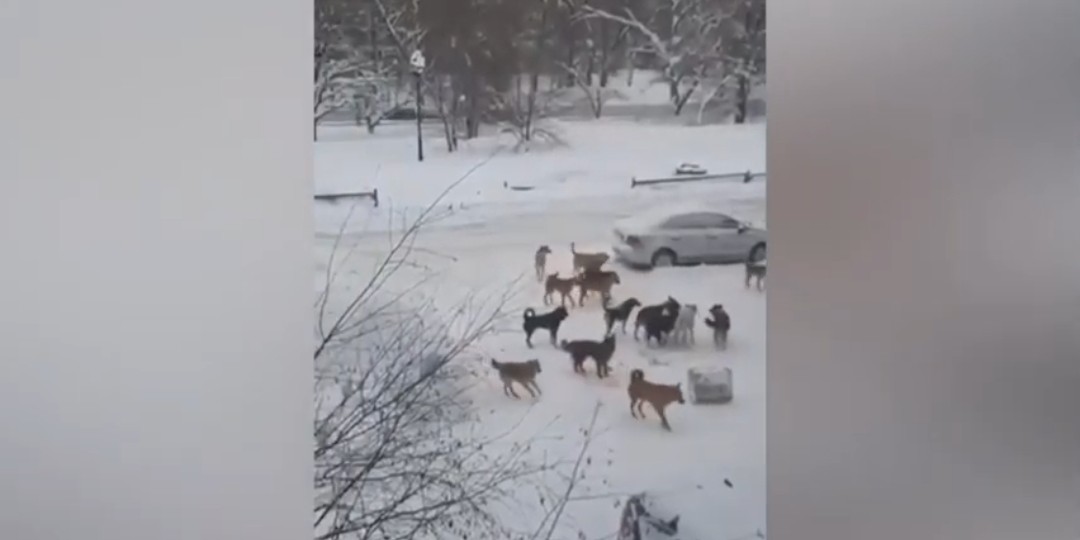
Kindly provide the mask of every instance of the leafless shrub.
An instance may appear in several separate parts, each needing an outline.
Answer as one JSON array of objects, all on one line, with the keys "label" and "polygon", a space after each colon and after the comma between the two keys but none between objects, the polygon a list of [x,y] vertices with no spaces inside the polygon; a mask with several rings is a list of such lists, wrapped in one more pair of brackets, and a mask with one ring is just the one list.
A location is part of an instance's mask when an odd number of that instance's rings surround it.
[{"label": "leafless shrub", "polygon": [[[493,435],[481,432],[465,392],[475,378],[468,370],[474,344],[502,318],[510,290],[486,298],[476,295],[442,313],[430,299],[417,300],[410,294],[420,287],[418,283],[394,292],[390,278],[416,260],[415,238],[423,226],[439,219],[442,196],[466,179],[480,164],[452,185],[398,235],[389,237],[389,248],[365,283],[336,303],[334,256],[341,248],[339,232],[326,272],[326,284],[316,302],[315,396],[314,449],[316,500],[314,514],[315,539],[324,540],[345,538],[403,540],[427,538],[513,539],[509,526],[493,513],[493,505],[534,482],[542,472],[562,470],[564,462],[528,460],[531,443],[508,442],[507,432]],[[553,510],[532,538],[550,539],[562,510]],[[581,466],[581,456],[573,466],[567,494],[571,492]]]}]

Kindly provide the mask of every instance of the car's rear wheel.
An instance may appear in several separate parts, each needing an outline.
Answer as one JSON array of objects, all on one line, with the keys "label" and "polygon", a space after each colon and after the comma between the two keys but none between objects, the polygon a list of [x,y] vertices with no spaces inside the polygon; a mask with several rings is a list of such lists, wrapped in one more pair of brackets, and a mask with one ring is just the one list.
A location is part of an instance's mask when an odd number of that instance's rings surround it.
[{"label": "car's rear wheel", "polygon": [[676,255],[671,249],[663,248],[654,253],[651,261],[653,267],[667,267],[674,266],[677,261]]}]

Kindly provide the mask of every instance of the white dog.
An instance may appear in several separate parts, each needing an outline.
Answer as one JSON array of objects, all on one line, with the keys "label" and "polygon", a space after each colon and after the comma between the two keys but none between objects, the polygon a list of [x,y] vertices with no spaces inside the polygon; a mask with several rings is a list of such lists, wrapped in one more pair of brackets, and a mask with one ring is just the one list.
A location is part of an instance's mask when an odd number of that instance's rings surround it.
[{"label": "white dog", "polygon": [[694,304],[684,304],[681,307],[677,316],[673,332],[675,340],[681,343],[687,344],[691,344],[695,342],[694,329],[698,312],[698,307]]}]

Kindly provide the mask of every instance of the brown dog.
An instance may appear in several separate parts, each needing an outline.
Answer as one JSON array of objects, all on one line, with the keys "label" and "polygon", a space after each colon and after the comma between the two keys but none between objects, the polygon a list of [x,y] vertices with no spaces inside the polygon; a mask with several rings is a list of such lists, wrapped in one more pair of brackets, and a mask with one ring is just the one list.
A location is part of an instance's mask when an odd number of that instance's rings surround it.
[{"label": "brown dog", "polygon": [[579,288],[579,295],[578,306],[583,305],[585,297],[589,292],[599,292],[604,303],[608,302],[611,297],[611,291],[614,285],[622,283],[617,272],[613,271],[591,270],[586,270],[577,276],[577,284]]},{"label": "brown dog", "polygon": [[534,258],[534,267],[537,279],[538,282],[543,281],[545,275],[547,256],[553,252],[550,249],[547,245],[541,245],[536,252]]},{"label": "brown dog", "polygon": [[545,306],[550,304],[554,293],[558,292],[561,296],[561,304],[564,308],[568,297],[572,307],[574,304],[574,300],[572,294],[574,288],[577,284],[576,278],[560,278],[557,272],[547,276],[545,283],[545,294],[543,299]]},{"label": "brown dog", "polygon": [[569,353],[573,362],[574,371],[583,375],[586,373],[583,366],[586,359],[590,357],[595,361],[598,378],[606,378],[610,373],[610,361],[616,349],[615,338],[613,334],[608,334],[603,341],[599,342],[590,340],[562,341],[560,347]]},{"label": "brown dog", "polygon": [[755,262],[747,261],[745,264],[745,287],[749,289],[752,279],[756,279],[756,289],[760,291],[764,289],[764,282],[766,275],[767,268],[765,262]]},{"label": "brown dog", "polygon": [[571,242],[571,249],[573,257],[572,262],[573,268],[575,273],[579,273],[586,270],[599,270],[609,260],[610,256],[606,253],[599,253],[577,252],[575,244]]},{"label": "brown dog", "polygon": [[[534,359],[523,362],[499,362],[493,358],[491,362],[492,367],[496,369],[504,386],[504,394],[520,399],[519,395],[513,390],[513,383],[516,382],[525,388],[534,398],[543,393],[536,382],[536,375],[542,372],[539,361]],[[536,392],[532,391],[535,387]]]},{"label": "brown dog", "polygon": [[643,370],[635,369],[631,371],[628,389],[631,413],[634,418],[646,418],[642,409],[643,402],[648,402],[660,418],[662,427],[666,430],[672,431],[664,412],[666,407],[675,402],[681,404],[685,403],[681,389],[681,384],[671,385],[656,384],[645,380]]}]

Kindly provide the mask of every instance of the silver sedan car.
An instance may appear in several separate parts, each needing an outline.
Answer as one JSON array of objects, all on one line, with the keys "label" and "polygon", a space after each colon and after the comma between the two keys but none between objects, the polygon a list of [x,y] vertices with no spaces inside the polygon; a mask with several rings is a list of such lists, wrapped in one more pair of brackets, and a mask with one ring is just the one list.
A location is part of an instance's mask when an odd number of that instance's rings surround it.
[{"label": "silver sedan car", "polygon": [[765,258],[766,231],[726,214],[706,209],[691,208],[662,210],[617,221],[614,230],[615,241],[613,247],[616,259],[630,266],[647,267],[670,266],[678,264],[718,263],[733,263],[746,261],[752,250],[757,258]]}]

